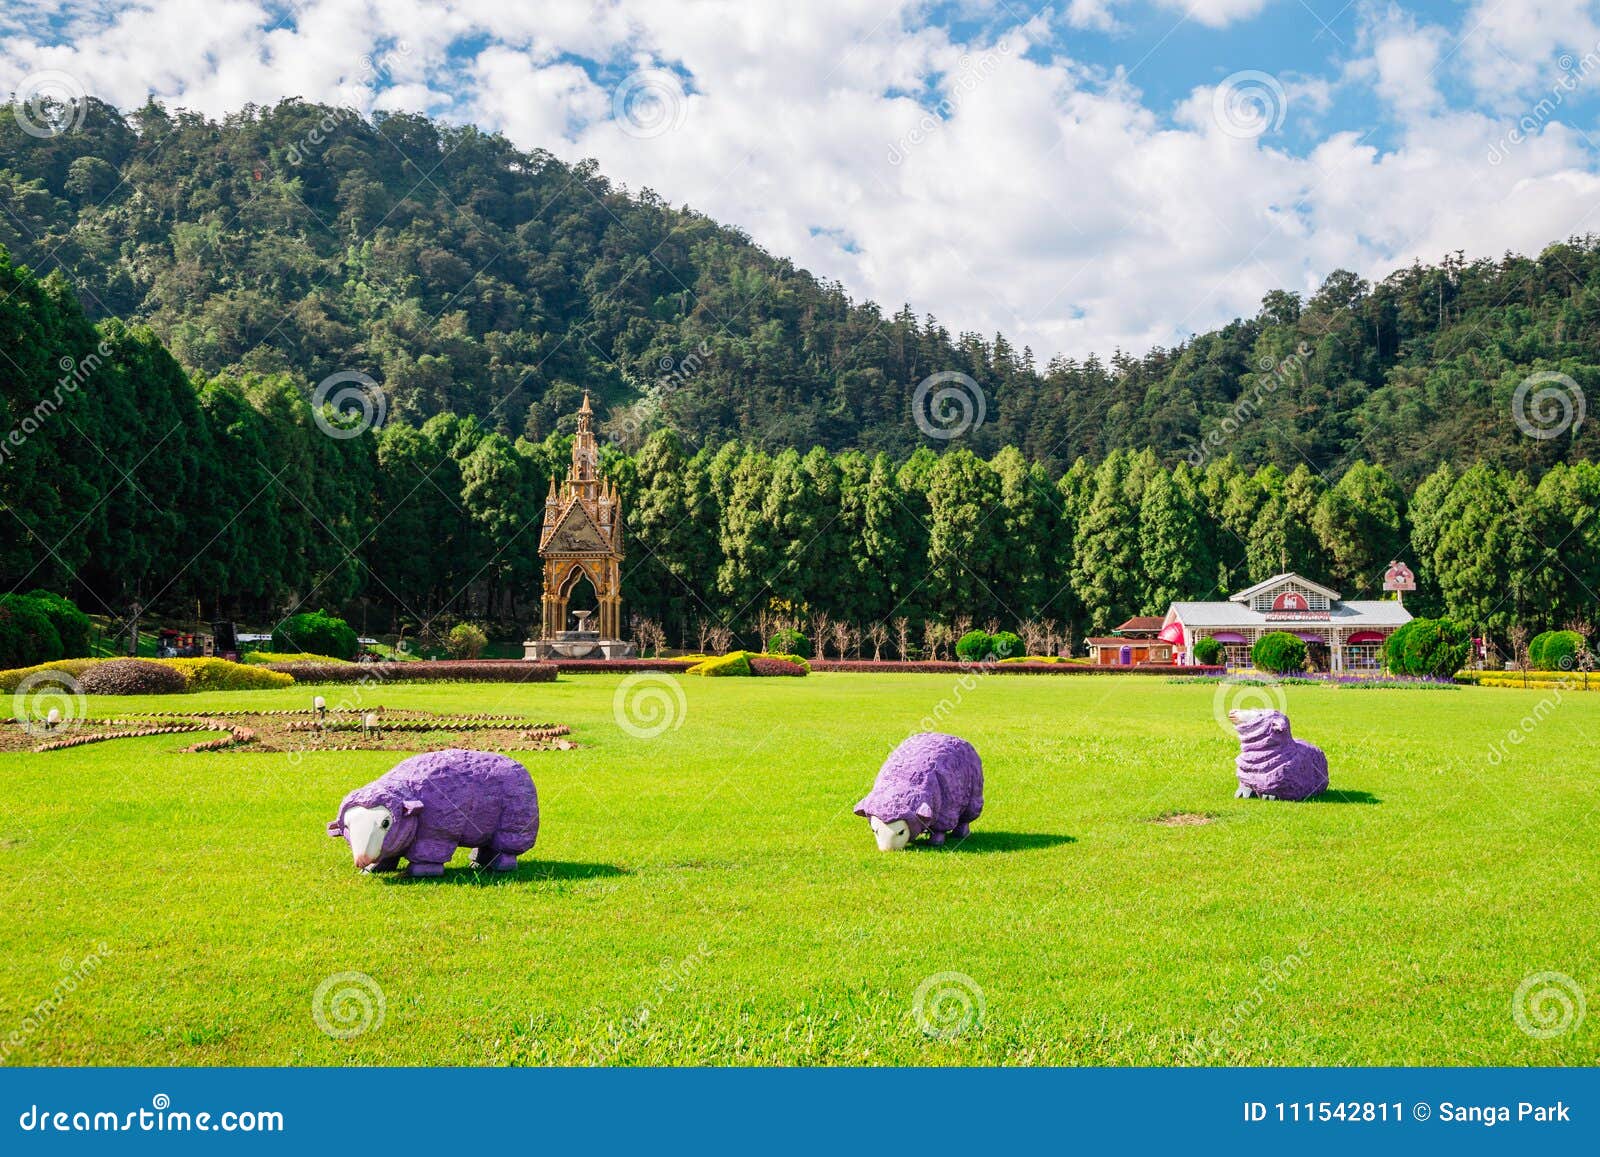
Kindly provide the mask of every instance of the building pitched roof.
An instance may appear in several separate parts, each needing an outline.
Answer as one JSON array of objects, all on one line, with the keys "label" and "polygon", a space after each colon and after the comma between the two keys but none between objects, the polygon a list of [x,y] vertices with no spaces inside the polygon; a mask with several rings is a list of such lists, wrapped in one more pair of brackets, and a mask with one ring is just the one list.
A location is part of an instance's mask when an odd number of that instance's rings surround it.
[{"label": "building pitched roof", "polygon": [[581,501],[574,499],[558,520],[553,531],[549,534],[541,548],[541,553],[593,553],[607,551],[610,545],[602,532],[591,517]]},{"label": "building pitched roof", "polygon": [[[1169,617],[1179,619],[1188,629],[1281,626],[1285,621],[1255,610],[1244,604],[1232,600],[1225,602],[1174,602],[1169,611]],[[1367,626],[1398,626],[1410,621],[1412,615],[1396,600],[1352,600],[1333,604],[1324,618],[1302,621],[1300,625],[1313,627],[1320,623],[1341,627]]]},{"label": "building pitched roof", "polygon": [[1129,632],[1146,632],[1153,633],[1159,630],[1164,622],[1161,616],[1133,616],[1113,630],[1117,633],[1122,634]]},{"label": "building pitched roof", "polygon": [[1123,646],[1148,648],[1152,646],[1170,646],[1169,641],[1158,639],[1140,639],[1123,636],[1103,636],[1084,638],[1084,645],[1110,648]]},{"label": "building pitched roof", "polygon": [[1314,592],[1323,595],[1333,602],[1339,602],[1341,597],[1339,592],[1321,584],[1316,583],[1294,572],[1282,572],[1230,596],[1230,601],[1247,603],[1257,594],[1277,586],[1286,584],[1291,581],[1297,583]]}]

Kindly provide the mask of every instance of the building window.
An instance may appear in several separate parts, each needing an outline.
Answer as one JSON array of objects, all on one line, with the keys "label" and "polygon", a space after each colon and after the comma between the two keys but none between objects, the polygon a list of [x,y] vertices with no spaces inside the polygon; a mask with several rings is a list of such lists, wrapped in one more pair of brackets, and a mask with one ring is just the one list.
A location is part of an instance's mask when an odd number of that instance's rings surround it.
[{"label": "building window", "polygon": [[1346,645],[1343,652],[1345,668],[1353,670],[1378,670],[1381,666],[1380,656],[1381,646],[1373,644]]},{"label": "building window", "polygon": [[1230,668],[1237,668],[1248,667],[1252,664],[1251,653],[1251,646],[1247,644],[1224,644],[1225,660],[1225,665]]}]

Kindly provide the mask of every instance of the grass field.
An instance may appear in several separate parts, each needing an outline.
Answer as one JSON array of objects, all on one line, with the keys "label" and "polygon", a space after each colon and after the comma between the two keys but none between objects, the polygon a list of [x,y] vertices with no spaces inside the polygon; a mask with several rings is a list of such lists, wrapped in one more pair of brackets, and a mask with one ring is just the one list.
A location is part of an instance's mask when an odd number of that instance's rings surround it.
[{"label": "grass field", "polygon": [[[1215,719],[1234,689],[1137,678],[990,676],[961,689],[949,675],[814,675],[807,679],[676,680],[687,699],[677,726],[649,739],[627,733],[613,712],[620,677],[579,676],[533,687],[442,685],[387,687],[369,700],[440,711],[511,710],[571,725],[580,750],[529,754],[544,813],[539,845],[514,875],[480,878],[459,858],[441,882],[360,875],[325,828],[343,794],[388,769],[392,754],[175,754],[192,736],[144,738],[53,753],[0,756],[0,910],[9,953],[0,982],[0,1047],[8,1064],[818,1063],[823,1064],[1594,1064],[1600,1055],[1600,1016],[1565,1015],[1560,998],[1600,994],[1595,917],[1600,795],[1592,756],[1600,699],[1511,690],[1367,691],[1289,687],[1295,732],[1327,749],[1335,794],[1301,805],[1232,799],[1235,744]],[[962,847],[881,855],[852,807],[893,745],[945,702],[941,729],[971,738],[985,758],[988,808]],[[182,708],[304,706],[313,691],[185,696]],[[1566,1026],[1548,1038],[1520,1028],[1513,1001],[1527,978],[1543,971],[1564,974],[1523,994],[1524,1024]],[[100,701],[91,710],[174,707],[174,700]],[[1154,824],[1170,812],[1209,817],[1206,823]]]}]

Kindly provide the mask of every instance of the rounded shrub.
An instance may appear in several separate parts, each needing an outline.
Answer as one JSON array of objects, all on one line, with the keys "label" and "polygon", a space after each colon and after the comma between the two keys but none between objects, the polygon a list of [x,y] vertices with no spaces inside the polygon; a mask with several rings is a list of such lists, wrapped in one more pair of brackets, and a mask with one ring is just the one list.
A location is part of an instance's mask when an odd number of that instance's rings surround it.
[{"label": "rounded shrub", "polygon": [[803,632],[792,628],[782,628],[774,632],[767,643],[767,652],[775,654],[790,654],[806,659],[813,658],[812,644]]},{"label": "rounded shrub", "polygon": [[1537,669],[1552,671],[1567,671],[1576,667],[1578,655],[1585,649],[1586,645],[1582,635],[1574,631],[1561,630],[1543,633],[1536,641],[1544,640],[1538,656],[1534,655],[1530,643],[1530,658]]},{"label": "rounded shrub", "polygon": [[1539,633],[1532,638],[1527,645],[1529,665],[1535,669],[1546,669],[1544,659],[1544,652],[1547,641],[1555,632],[1548,631]]},{"label": "rounded shrub", "polygon": [[26,596],[11,594],[0,596],[0,668],[28,667],[64,658],[61,639],[46,609],[39,601]]},{"label": "rounded shrub", "polygon": [[1400,673],[1411,676],[1443,679],[1451,677],[1467,659],[1471,645],[1470,628],[1465,624],[1446,618],[1434,619],[1415,619],[1407,624],[1398,655]]},{"label": "rounded shrub", "polygon": [[185,690],[192,692],[201,691],[228,691],[276,689],[293,685],[295,679],[288,674],[213,657],[158,659],[160,664],[178,671],[185,678]]},{"label": "rounded shrub", "polygon": [[42,590],[31,591],[27,597],[38,603],[57,631],[62,647],[62,658],[76,658],[87,657],[90,653],[92,626],[90,618],[70,600],[61,595]]},{"label": "rounded shrub", "polygon": [[992,639],[988,632],[978,629],[972,629],[962,636],[955,644],[955,652],[958,659],[970,663],[982,662],[993,650]]},{"label": "rounded shrub", "polygon": [[1251,657],[1255,668],[1275,674],[1290,674],[1304,670],[1307,656],[1306,643],[1293,634],[1278,631],[1265,634],[1252,646]]},{"label": "rounded shrub", "polygon": [[1213,666],[1221,664],[1224,658],[1225,652],[1223,644],[1208,635],[1196,640],[1193,649],[1193,655],[1195,662],[1202,665]]},{"label": "rounded shrub", "polygon": [[459,623],[450,630],[445,641],[445,649],[453,659],[475,659],[480,656],[488,641],[484,630],[471,623]]},{"label": "rounded shrub", "polygon": [[1385,668],[1392,674],[1406,674],[1404,651],[1406,640],[1415,627],[1422,620],[1412,619],[1398,628],[1387,637],[1383,645],[1383,659]]},{"label": "rounded shrub", "polygon": [[687,669],[686,674],[700,675],[710,677],[749,676],[755,673],[751,667],[751,653],[743,651],[732,651],[725,655],[709,658]]},{"label": "rounded shrub", "polygon": [[155,661],[136,659],[122,659],[98,663],[86,670],[78,680],[80,689],[89,694],[122,695],[147,695],[181,693],[187,689],[187,679],[182,671]]},{"label": "rounded shrub", "polygon": [[1000,660],[1025,656],[1023,642],[1018,635],[1010,631],[1000,631],[990,637],[990,651]]},{"label": "rounded shrub", "polygon": [[328,614],[324,610],[294,615],[280,623],[272,632],[272,648],[274,652],[314,653],[347,660],[355,658],[358,646],[356,633],[345,620]]},{"label": "rounded shrub", "polygon": [[749,656],[749,664],[753,675],[760,676],[806,676],[809,672],[804,660],[791,657],[764,654]]}]

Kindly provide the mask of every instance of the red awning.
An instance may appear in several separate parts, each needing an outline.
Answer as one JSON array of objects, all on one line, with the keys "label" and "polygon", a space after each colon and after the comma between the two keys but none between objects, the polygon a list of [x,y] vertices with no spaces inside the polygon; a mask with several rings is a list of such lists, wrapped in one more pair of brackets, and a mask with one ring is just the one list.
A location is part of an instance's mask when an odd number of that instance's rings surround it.
[{"label": "red awning", "polygon": [[1243,635],[1235,632],[1214,632],[1209,636],[1220,643],[1229,644],[1242,644],[1247,641]]},{"label": "red awning", "polygon": [[1358,631],[1349,636],[1347,642],[1351,644],[1371,644],[1382,643],[1386,637],[1382,632],[1372,631]]},{"label": "red awning", "polygon": [[1161,640],[1172,644],[1181,645],[1183,641],[1183,631],[1182,624],[1176,620],[1161,629],[1157,637]]},{"label": "red awning", "polygon": [[1300,631],[1295,633],[1297,637],[1303,641],[1313,643],[1326,643],[1326,638],[1319,633],[1310,631]]}]

